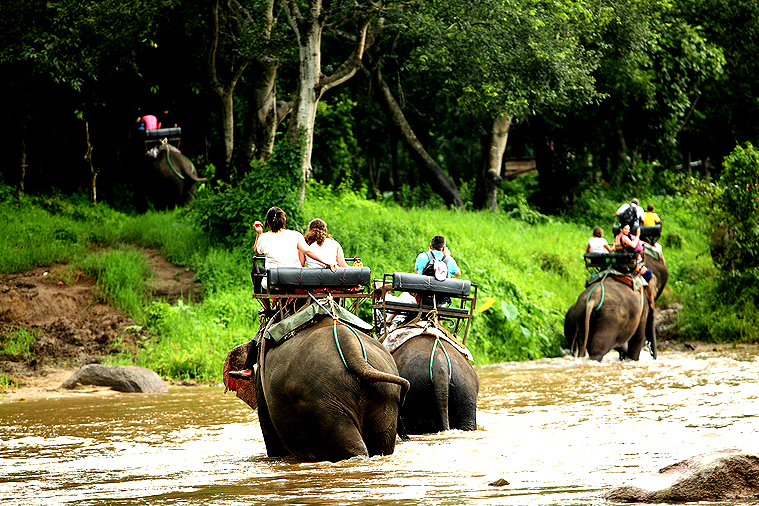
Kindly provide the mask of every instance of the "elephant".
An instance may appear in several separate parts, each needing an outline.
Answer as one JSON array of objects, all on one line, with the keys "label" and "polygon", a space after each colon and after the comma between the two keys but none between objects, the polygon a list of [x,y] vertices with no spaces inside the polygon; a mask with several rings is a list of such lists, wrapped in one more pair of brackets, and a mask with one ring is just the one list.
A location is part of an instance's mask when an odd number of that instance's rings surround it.
[{"label": "elephant", "polygon": [[645,256],[644,265],[649,268],[657,279],[657,289],[654,297],[658,299],[667,283],[668,277],[668,270],[663,255],[659,249],[652,251],[653,248],[646,243],[643,243],[646,254]]},{"label": "elephant", "polygon": [[[301,461],[338,461],[351,458],[393,454],[396,441],[398,411],[410,386],[408,381],[400,376],[391,355],[379,342],[360,331],[329,317],[325,317],[310,326],[295,331],[294,335],[278,342],[262,338],[257,348],[258,362],[255,372],[255,396],[248,385],[237,394],[252,407],[256,406],[267,452],[270,457],[292,456]],[[231,351],[224,367],[224,381],[229,389],[237,389],[236,380],[228,376],[228,371],[242,367],[245,356],[240,345]]]},{"label": "elephant", "polygon": [[420,434],[437,432],[451,429],[476,430],[476,409],[479,384],[477,375],[467,358],[459,350],[446,340],[425,332],[409,339],[391,352],[400,376],[410,381],[411,387],[399,414],[398,432],[401,437],[405,438],[410,434]]},{"label": "elephant", "polygon": [[200,178],[192,162],[177,149],[168,144],[153,149],[144,155],[144,160],[142,161],[145,179],[142,183],[146,191],[146,196],[156,209],[163,209],[186,205],[194,199],[197,183],[207,180],[204,178]]},{"label": "elephant", "polygon": [[[620,354],[620,359],[630,358],[637,361],[647,340],[652,343],[652,353],[655,359],[656,345],[653,302],[649,301],[643,289],[634,290],[619,277],[609,276],[588,286],[580,295],[574,305],[570,307],[565,317],[564,328],[565,337],[571,350],[581,358],[587,353],[591,359],[599,361],[612,349],[616,349]],[[653,292],[657,293],[655,275],[649,284]]]}]

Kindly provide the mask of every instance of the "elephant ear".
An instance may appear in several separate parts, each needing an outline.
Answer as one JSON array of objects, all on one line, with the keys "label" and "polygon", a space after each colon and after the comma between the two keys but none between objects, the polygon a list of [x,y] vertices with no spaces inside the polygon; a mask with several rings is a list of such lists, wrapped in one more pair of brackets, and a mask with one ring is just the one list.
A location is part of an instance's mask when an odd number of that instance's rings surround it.
[{"label": "elephant ear", "polygon": [[257,409],[257,401],[255,391],[255,384],[252,380],[242,379],[236,379],[229,376],[229,371],[239,370],[243,368],[245,363],[250,343],[248,342],[232,349],[228,354],[223,369],[223,379],[226,389],[236,392],[236,396],[247,404],[253,409]]}]

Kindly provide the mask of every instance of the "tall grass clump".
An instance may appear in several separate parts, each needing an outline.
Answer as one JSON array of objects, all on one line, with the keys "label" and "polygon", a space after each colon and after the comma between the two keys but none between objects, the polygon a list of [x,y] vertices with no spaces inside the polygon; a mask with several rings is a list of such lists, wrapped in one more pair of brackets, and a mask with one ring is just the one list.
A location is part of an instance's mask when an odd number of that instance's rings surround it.
[{"label": "tall grass clump", "polygon": [[96,278],[97,294],[99,299],[120,309],[129,316],[138,321],[143,319],[147,288],[146,284],[152,274],[145,256],[133,248],[125,246],[115,250],[107,250],[87,256],[78,263],[79,268],[84,272]]}]

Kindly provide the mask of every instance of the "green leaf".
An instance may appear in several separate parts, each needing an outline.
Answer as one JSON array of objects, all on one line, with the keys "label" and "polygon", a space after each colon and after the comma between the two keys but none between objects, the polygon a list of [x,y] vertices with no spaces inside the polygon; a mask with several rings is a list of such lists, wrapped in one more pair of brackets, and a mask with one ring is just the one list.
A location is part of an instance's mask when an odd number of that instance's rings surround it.
[{"label": "green leaf", "polygon": [[501,304],[501,308],[507,320],[512,321],[516,320],[518,313],[518,309],[513,304],[502,301]]}]

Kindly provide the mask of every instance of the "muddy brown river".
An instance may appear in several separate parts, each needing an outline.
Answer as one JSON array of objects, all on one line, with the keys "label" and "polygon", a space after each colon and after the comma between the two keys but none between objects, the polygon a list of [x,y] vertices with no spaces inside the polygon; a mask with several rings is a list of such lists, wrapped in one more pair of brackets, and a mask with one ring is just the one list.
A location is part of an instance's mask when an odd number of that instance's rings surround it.
[{"label": "muddy brown river", "polygon": [[[666,465],[706,451],[737,447],[759,454],[759,352],[754,348],[702,347],[693,352],[663,352],[655,362],[645,354],[640,362],[617,363],[611,354],[602,364],[567,358],[477,367],[481,384],[478,411],[479,430],[472,432],[453,431],[398,441],[394,455],[336,463],[304,463],[267,457],[255,412],[221,387],[174,388],[166,395],[119,394],[106,397],[82,395],[0,403],[0,502],[3,506],[58,505],[480,505],[606,505],[601,493]],[[490,485],[501,478],[507,485]]]}]

